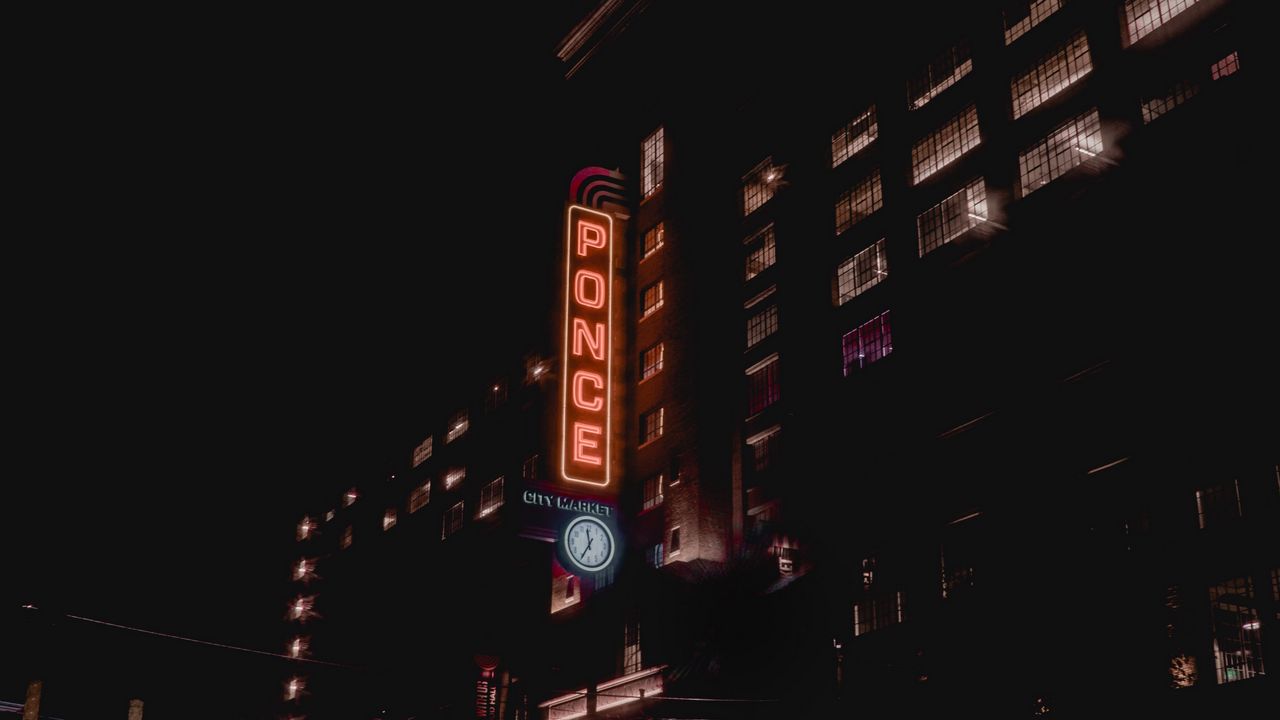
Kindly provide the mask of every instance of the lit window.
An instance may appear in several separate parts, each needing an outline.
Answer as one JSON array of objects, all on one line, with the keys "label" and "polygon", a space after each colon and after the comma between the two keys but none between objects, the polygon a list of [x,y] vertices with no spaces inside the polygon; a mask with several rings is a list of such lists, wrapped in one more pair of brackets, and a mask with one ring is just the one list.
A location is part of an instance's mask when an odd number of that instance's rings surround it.
[{"label": "lit window", "polygon": [[446,539],[461,529],[463,524],[464,516],[464,501],[459,501],[451,507],[448,510],[443,516],[442,521],[442,539]]},{"label": "lit window", "polygon": [[642,319],[652,314],[662,307],[664,300],[663,281],[659,280],[645,288],[642,292],[641,301],[641,311]]},{"label": "lit window", "polygon": [[1010,44],[1054,13],[1061,9],[1062,0],[1015,0],[1006,3],[1004,11],[1004,36],[1006,45]]},{"label": "lit window", "polygon": [[764,410],[778,400],[780,396],[779,369],[778,355],[775,354],[747,369],[746,373],[748,394],[748,413],[753,415]]},{"label": "lit window", "polygon": [[1123,7],[1124,25],[1125,32],[1124,45],[1129,46],[1157,29],[1177,15],[1194,4],[1197,0],[1125,0]]},{"label": "lit window", "polygon": [[302,695],[305,688],[305,679],[296,676],[289,679],[286,684],[285,693],[285,700],[291,701],[299,699]]},{"label": "lit window", "polygon": [[892,343],[888,310],[875,318],[844,335],[842,343],[843,353],[843,374],[846,376],[887,356],[892,352]]},{"label": "lit window", "polygon": [[664,223],[660,223],[644,233],[642,245],[642,260],[650,256],[663,246],[665,238],[665,230]]},{"label": "lit window", "polygon": [[343,549],[347,549],[351,547],[353,543],[353,527],[349,525],[345,527],[340,539],[340,547]]},{"label": "lit window", "polygon": [[326,522],[332,521],[336,516],[335,510],[331,510],[327,511],[325,517]]},{"label": "lit window", "polygon": [[831,155],[832,159],[832,168],[836,167],[855,154],[866,147],[877,138],[878,132],[875,107],[874,105],[855,118],[832,135]]},{"label": "lit window", "polygon": [[412,467],[416,467],[424,462],[432,456],[433,450],[433,436],[428,436],[425,441],[414,449],[412,457]]},{"label": "lit window", "polygon": [[781,434],[781,429],[778,424],[764,431],[748,438],[746,442],[749,452],[749,467],[756,473],[762,473],[768,471],[775,463],[780,450]]},{"label": "lit window", "polygon": [[314,569],[314,565],[303,557],[294,567],[293,579],[300,581],[308,581],[313,577]]},{"label": "lit window", "polygon": [[522,468],[522,479],[527,482],[533,481],[537,481],[539,476],[539,455],[535,454],[527,458],[524,462]]},{"label": "lit window", "polygon": [[976,106],[970,105],[959,114],[949,120],[940,128],[914,144],[912,150],[913,176],[913,184],[917,184],[979,145],[981,141]]},{"label": "lit window", "polygon": [[779,545],[772,545],[769,550],[770,554],[777,558],[779,574],[784,576],[793,574],[794,569],[795,559],[797,555],[797,549],[790,547]]},{"label": "lit window", "polygon": [[1236,73],[1240,69],[1238,53],[1234,51],[1214,64],[1210,67],[1212,80],[1218,80]]},{"label": "lit window", "polygon": [[755,312],[748,317],[746,334],[747,338],[747,347],[751,348],[778,330],[778,307],[774,303],[769,305]]},{"label": "lit window", "polygon": [[641,381],[646,380],[655,375],[663,369],[664,357],[664,344],[660,342],[648,348],[641,353]]},{"label": "lit window", "polygon": [[982,178],[978,178],[917,217],[919,255],[923,257],[927,253],[940,247],[988,219],[985,184]]},{"label": "lit window", "polygon": [[485,517],[497,511],[504,504],[504,477],[499,477],[484,486],[481,491],[477,517]]},{"label": "lit window", "polygon": [[879,170],[872,171],[869,176],[841,194],[835,204],[835,229],[838,236],[882,207],[882,191]]},{"label": "lit window", "polygon": [[430,500],[430,482],[428,481],[419,486],[412,489],[409,497],[408,508],[410,513],[416,512],[420,509],[428,504]]},{"label": "lit window", "polygon": [[1218,527],[1241,517],[1242,509],[1239,492],[1238,480],[1234,480],[1229,483],[1223,483],[1196,490],[1195,496],[1199,529]]},{"label": "lit window", "polygon": [[681,550],[681,529],[678,527],[671,529],[670,536],[670,555],[678,554]]},{"label": "lit window", "polygon": [[921,70],[909,83],[909,109],[919,109],[957,82],[972,70],[972,62],[967,45],[962,43],[947,49]]},{"label": "lit window", "polygon": [[297,596],[290,605],[289,612],[290,619],[304,623],[315,615],[314,610],[314,596]]},{"label": "lit window", "polygon": [[397,511],[393,508],[388,508],[384,513],[382,521],[382,527],[384,531],[388,530],[395,526],[397,522]]},{"label": "lit window", "polygon": [[775,264],[776,260],[775,237],[773,225],[771,224],[746,240],[747,251],[745,270],[745,280],[750,280]]},{"label": "lit window", "polygon": [[456,413],[450,421],[446,437],[446,443],[451,442],[465,433],[469,426],[469,415],[468,410],[464,409]]},{"label": "lit window", "polygon": [[656,543],[646,549],[645,554],[646,562],[656,568],[661,568],[665,562],[664,547],[663,543]]},{"label": "lit window", "polygon": [[652,441],[662,436],[664,429],[664,407],[659,407],[642,414],[640,418],[640,442],[642,445]]},{"label": "lit window", "polygon": [[315,528],[314,522],[308,517],[304,517],[300,522],[297,529],[297,539],[300,541],[309,539]]},{"label": "lit window", "polygon": [[290,642],[288,646],[288,653],[291,658],[303,658],[307,653],[309,642],[307,638],[303,636],[296,636]]},{"label": "lit window", "polygon": [[1261,625],[1255,602],[1252,579],[1248,577],[1233,578],[1208,589],[1213,622],[1213,647],[1218,685],[1264,675],[1261,635]]},{"label": "lit window", "polygon": [[838,267],[836,273],[837,305],[842,305],[874,286],[887,276],[888,270],[887,258],[884,249],[884,240],[882,239],[842,262]]},{"label": "lit window", "polygon": [[638,672],[642,667],[642,661],[640,643],[640,630],[638,621],[625,623],[624,632],[623,675]]},{"label": "lit window", "polygon": [[1096,108],[1059,126],[1045,138],[1018,154],[1021,185],[1021,194],[1025,197],[1103,151],[1099,117]]},{"label": "lit window", "polygon": [[643,198],[647,199],[661,188],[664,178],[664,129],[660,127],[642,142],[641,177],[641,186]]},{"label": "lit window", "polygon": [[446,471],[443,479],[445,490],[452,489],[465,479],[466,475],[466,467],[452,467]]},{"label": "lit window", "polygon": [[779,170],[772,165],[772,158],[768,158],[759,164],[743,177],[743,188],[742,192],[744,216],[749,215],[773,197],[779,177]]},{"label": "lit window", "polygon": [[650,477],[644,481],[643,492],[643,504],[642,509],[647,510],[661,504],[664,498],[663,493],[663,482],[664,478],[662,474],[658,474]]},{"label": "lit window", "polygon": [[525,383],[531,384],[539,381],[546,373],[547,369],[547,365],[539,355],[532,354],[525,357],[526,375]]},{"label": "lit window", "polygon": [[1146,97],[1142,100],[1142,114],[1144,123],[1150,123],[1171,110],[1194,97],[1200,91],[1197,83],[1190,81],[1179,81],[1166,91],[1154,96]]},{"label": "lit window", "polygon": [[900,623],[905,621],[903,594],[901,591],[885,593],[856,602],[853,607],[854,636],[859,636]]},{"label": "lit window", "polygon": [[358,492],[355,488],[349,490],[344,494],[343,501],[343,506],[348,507],[354,504],[358,498]]},{"label": "lit window", "polygon": [[1034,65],[1011,79],[1012,109],[1015,120],[1063,90],[1091,71],[1091,62],[1086,34],[1080,31],[1042,58]]}]

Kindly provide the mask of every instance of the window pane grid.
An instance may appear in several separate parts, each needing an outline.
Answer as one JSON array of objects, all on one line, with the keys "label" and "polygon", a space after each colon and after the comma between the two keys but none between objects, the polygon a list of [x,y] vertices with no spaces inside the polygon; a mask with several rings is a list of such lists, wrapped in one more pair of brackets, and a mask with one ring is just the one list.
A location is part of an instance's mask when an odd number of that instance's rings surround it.
[{"label": "window pane grid", "polygon": [[859,636],[903,622],[905,618],[902,592],[894,592],[866,599],[855,603],[853,607],[854,613],[854,635]]},{"label": "window pane grid", "polygon": [[1004,12],[1004,19],[1005,29],[1004,36],[1006,45],[1010,44],[1034,27],[1042,22],[1061,8],[1061,0],[1022,0],[1009,3]]},{"label": "window pane grid", "polygon": [[954,239],[970,229],[987,220],[987,206],[985,184],[982,178],[978,178],[960,190],[918,216],[917,222],[918,232],[918,250],[921,257]]},{"label": "window pane grid", "polygon": [[664,343],[659,343],[642,352],[641,359],[641,380],[645,380],[655,375],[663,369],[664,355]]},{"label": "window pane grid", "polygon": [[464,502],[460,501],[448,509],[443,517],[442,522],[442,540],[457,532],[462,527],[464,511]]},{"label": "window pane grid", "polygon": [[1056,128],[1050,135],[1019,154],[1019,164],[1022,196],[1026,196],[1103,151],[1099,117],[1096,108]]},{"label": "window pane grid", "polygon": [[751,348],[775,332],[778,327],[778,309],[776,305],[772,305],[756,313],[748,318],[747,327],[747,347]]},{"label": "window pane grid", "polygon": [[1252,578],[1242,576],[1208,588],[1213,622],[1213,647],[1218,685],[1247,679],[1265,674],[1260,632],[1261,626],[1254,598]]},{"label": "window pane grid", "polygon": [[1066,88],[1091,71],[1091,62],[1086,35],[1081,30],[1070,39],[1039,60],[1034,66],[1015,76],[1011,82],[1013,118],[1019,118]]},{"label": "window pane grid", "polygon": [[909,83],[909,109],[919,109],[960,80],[972,70],[972,62],[967,44],[960,44],[947,49],[920,71]]},{"label": "window pane grid", "polygon": [[778,400],[780,396],[779,371],[778,357],[774,356],[763,363],[755,366],[747,372],[748,398],[748,413],[752,415],[762,411]]},{"label": "window pane grid", "polygon": [[1123,12],[1125,27],[1125,35],[1124,46],[1129,46],[1154,31],[1180,13],[1195,4],[1196,0],[1126,0],[1123,6]]},{"label": "window pane grid", "polygon": [[884,238],[874,244],[842,262],[836,271],[837,297],[837,305],[842,305],[880,282],[888,273],[887,257],[884,250]]},{"label": "window pane grid", "polygon": [[481,491],[479,506],[477,517],[484,517],[491,514],[500,508],[504,502],[504,477],[499,477],[486,485]]},{"label": "window pane grid", "polygon": [[643,493],[643,510],[648,510],[662,503],[664,498],[663,494],[664,476],[660,474],[646,479],[644,484]]},{"label": "window pane grid", "polygon": [[878,137],[878,129],[874,105],[832,135],[832,168],[836,167],[873,142]]},{"label": "window pane grid", "polygon": [[430,497],[430,483],[428,482],[420,486],[413,489],[410,494],[408,508],[410,513],[414,513],[429,503]]},{"label": "window pane grid", "polygon": [[781,428],[777,426],[761,434],[748,439],[747,444],[750,451],[752,469],[757,473],[762,473],[768,470],[771,466],[780,449],[781,435]]},{"label": "window pane grid", "polygon": [[663,292],[663,282],[659,281],[643,289],[641,302],[642,308],[642,318],[650,315],[662,307],[664,301]]},{"label": "window pane grid", "polygon": [[664,408],[660,407],[642,414],[640,421],[640,443],[643,444],[658,438],[663,434],[664,428]]},{"label": "window pane grid", "polygon": [[662,186],[664,172],[664,129],[660,127],[642,142],[642,164],[641,181],[643,198],[648,198]]},{"label": "window pane grid", "polygon": [[879,171],[877,170],[842,194],[835,203],[835,217],[836,235],[841,234],[882,207],[882,191]]},{"label": "window pane grid", "polygon": [[643,237],[642,254],[642,259],[647,258],[659,249],[664,244],[665,234],[664,222],[659,224],[647,231]]},{"label": "window pane grid", "polygon": [[951,119],[940,128],[917,142],[912,149],[913,173],[913,184],[918,184],[981,143],[976,106],[970,105],[958,115]]},{"label": "window pane grid", "polygon": [[889,320],[889,310],[846,334],[843,338],[843,372],[845,376],[885,357],[892,352],[892,344]]},{"label": "window pane grid", "polygon": [[1188,101],[1198,93],[1199,87],[1194,81],[1178,81],[1166,93],[1146,98],[1142,101],[1141,109],[1144,124],[1148,124],[1165,114],[1174,108]]},{"label": "window pane grid", "polygon": [[773,197],[775,187],[776,171],[772,165],[772,160],[770,157],[761,163],[743,178],[743,216],[749,215]]},{"label": "window pane grid", "polygon": [[750,280],[772,266],[776,261],[776,251],[775,238],[773,226],[770,225],[748,241],[748,251],[745,267],[745,280]]},{"label": "window pane grid", "polygon": [[1238,53],[1234,51],[1214,64],[1210,67],[1211,79],[1215,81],[1233,74],[1237,72],[1240,67]]}]

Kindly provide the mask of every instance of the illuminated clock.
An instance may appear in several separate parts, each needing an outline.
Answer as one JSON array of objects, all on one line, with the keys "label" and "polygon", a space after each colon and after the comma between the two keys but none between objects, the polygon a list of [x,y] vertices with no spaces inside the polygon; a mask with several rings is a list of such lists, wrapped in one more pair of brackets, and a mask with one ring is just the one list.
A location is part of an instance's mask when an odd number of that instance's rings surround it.
[{"label": "illuminated clock", "polygon": [[595,517],[583,515],[571,520],[564,532],[564,549],[571,561],[581,569],[588,572],[599,572],[608,567],[613,558],[615,550],[614,538],[611,531],[605,523]]}]

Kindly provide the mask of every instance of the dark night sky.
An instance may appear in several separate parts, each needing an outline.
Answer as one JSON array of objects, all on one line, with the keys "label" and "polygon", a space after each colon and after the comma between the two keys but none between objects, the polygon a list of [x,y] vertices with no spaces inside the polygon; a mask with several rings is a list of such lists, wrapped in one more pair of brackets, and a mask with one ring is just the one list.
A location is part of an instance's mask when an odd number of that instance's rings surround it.
[{"label": "dark night sky", "polygon": [[[556,9],[489,12],[483,7],[444,14],[325,16],[40,18],[26,27],[32,49],[23,60],[21,158],[3,272],[6,300],[8,457],[0,618],[7,638],[30,618],[16,607],[32,601],[44,608],[254,647],[272,642],[281,623],[287,570],[280,556],[299,514],[326,489],[376,479],[453,402],[438,387],[468,388],[495,359],[508,360],[543,322],[533,301],[550,287],[544,248],[556,241],[561,199],[572,161],[556,154],[562,126],[554,114],[560,69],[552,51],[561,31],[582,2]],[[233,652],[196,650],[63,622],[65,643],[54,654],[87,657],[77,671],[49,670],[48,711],[114,708],[122,685],[137,682],[163,707],[173,678],[157,669],[172,660],[209,679],[259,666]],[[9,652],[0,670],[0,699],[18,702],[32,663]],[[259,690],[225,689],[201,695],[235,706]],[[96,671],[112,658],[137,670],[113,675]]]}]

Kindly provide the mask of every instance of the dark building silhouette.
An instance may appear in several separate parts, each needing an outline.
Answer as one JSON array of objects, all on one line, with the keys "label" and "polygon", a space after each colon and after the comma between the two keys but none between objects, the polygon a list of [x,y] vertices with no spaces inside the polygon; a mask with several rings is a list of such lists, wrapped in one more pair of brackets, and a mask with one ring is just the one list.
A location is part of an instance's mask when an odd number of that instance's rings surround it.
[{"label": "dark building silhouette", "polygon": [[[697,8],[669,2],[604,2],[582,18],[557,49],[565,67],[566,120],[581,120],[573,163],[617,168],[627,180],[628,203],[610,210],[622,229],[615,271],[615,373],[620,553],[610,572],[577,577],[560,563],[523,496],[530,490],[583,494],[558,482],[561,298],[546,298],[547,340],[487,384],[441,390],[459,397],[389,475],[310,508],[293,563],[304,559],[291,627],[314,658],[347,660],[358,669],[300,664],[288,712],[309,717],[653,717],[930,716],[963,710],[995,717],[1232,716],[1273,696],[1280,608],[1280,461],[1275,440],[1274,272],[1258,175],[1266,176],[1255,8],[1239,2],[1043,0],[936,7]],[[545,244],[559,258],[563,233]]]}]

